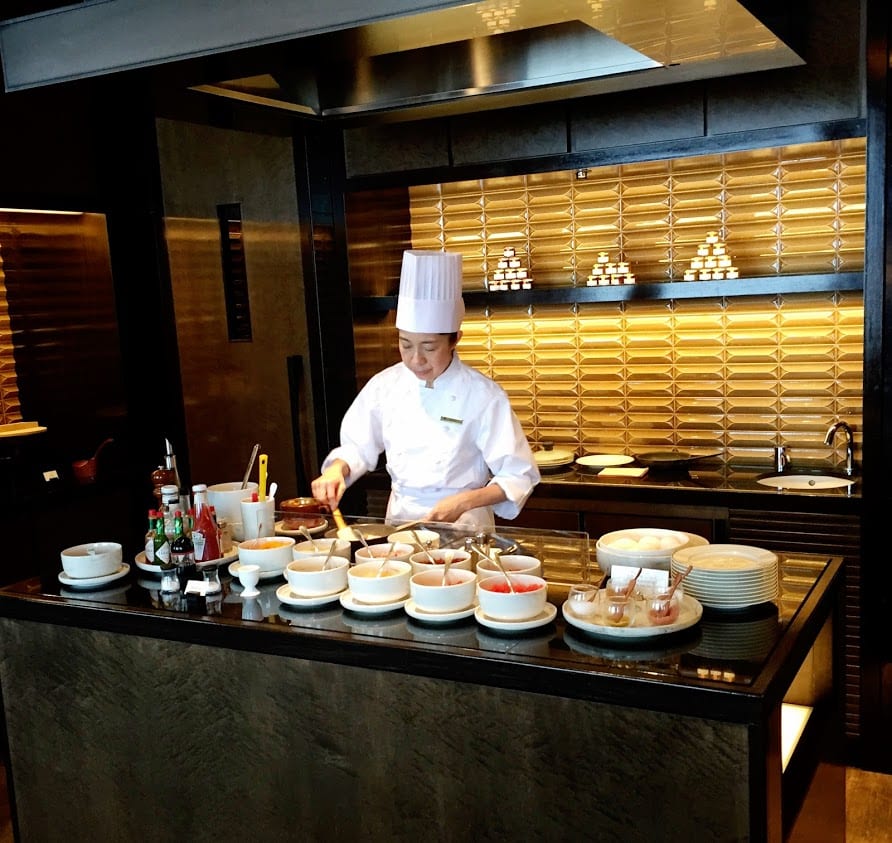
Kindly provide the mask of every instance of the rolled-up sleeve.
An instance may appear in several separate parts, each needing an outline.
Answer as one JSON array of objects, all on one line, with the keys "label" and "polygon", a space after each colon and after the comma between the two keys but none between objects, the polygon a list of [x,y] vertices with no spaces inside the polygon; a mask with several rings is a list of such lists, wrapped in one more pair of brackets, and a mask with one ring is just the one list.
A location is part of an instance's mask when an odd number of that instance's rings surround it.
[{"label": "rolled-up sleeve", "polygon": [[323,472],[337,459],[343,460],[350,467],[350,473],[346,480],[347,487],[351,485],[364,475],[376,467],[380,456],[384,449],[378,394],[379,388],[378,379],[374,378],[367,383],[354,400],[343,417],[340,429],[340,444],[327,455],[321,466]]},{"label": "rolled-up sleeve", "polygon": [[499,485],[506,495],[506,500],[494,505],[493,510],[496,515],[509,520],[517,517],[540,479],[540,474],[528,442],[506,394],[500,387],[496,387],[496,394],[481,426],[479,446],[492,476],[490,482]]}]

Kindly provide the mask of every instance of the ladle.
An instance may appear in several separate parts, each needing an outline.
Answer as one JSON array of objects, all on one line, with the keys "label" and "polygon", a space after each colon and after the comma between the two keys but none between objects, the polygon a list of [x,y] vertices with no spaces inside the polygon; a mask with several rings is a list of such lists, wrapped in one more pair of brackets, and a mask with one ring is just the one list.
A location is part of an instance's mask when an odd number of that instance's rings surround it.
[{"label": "ladle", "polygon": [[241,485],[242,490],[246,489],[251,472],[258,453],[260,448],[260,443],[256,443],[253,448],[245,471]]},{"label": "ladle", "polygon": [[475,543],[471,542],[469,546],[482,557],[490,559],[496,566],[505,578],[510,592],[515,594],[515,590],[511,581],[510,577],[501,562],[500,556],[501,552],[498,548],[493,548],[492,556]]},{"label": "ladle", "polygon": [[113,443],[113,439],[107,437],[98,447],[93,456],[88,459],[78,460],[71,463],[72,469],[76,478],[79,482],[86,483],[93,482],[96,478],[99,456],[106,446]]}]

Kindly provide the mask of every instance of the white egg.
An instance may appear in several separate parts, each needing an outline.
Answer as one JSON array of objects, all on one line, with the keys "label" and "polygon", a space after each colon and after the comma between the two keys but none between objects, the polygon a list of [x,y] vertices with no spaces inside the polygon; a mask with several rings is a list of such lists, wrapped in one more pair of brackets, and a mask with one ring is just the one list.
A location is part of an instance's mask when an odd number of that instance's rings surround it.
[{"label": "white egg", "polygon": [[672,549],[678,546],[681,542],[677,538],[670,536],[660,537],[660,549]]},{"label": "white egg", "polygon": [[617,549],[626,550],[632,550],[637,549],[638,546],[636,541],[628,537],[621,537],[612,542],[611,546]]},{"label": "white egg", "polygon": [[640,538],[638,542],[638,548],[641,550],[654,550],[660,548],[660,539],[655,536],[645,535]]}]

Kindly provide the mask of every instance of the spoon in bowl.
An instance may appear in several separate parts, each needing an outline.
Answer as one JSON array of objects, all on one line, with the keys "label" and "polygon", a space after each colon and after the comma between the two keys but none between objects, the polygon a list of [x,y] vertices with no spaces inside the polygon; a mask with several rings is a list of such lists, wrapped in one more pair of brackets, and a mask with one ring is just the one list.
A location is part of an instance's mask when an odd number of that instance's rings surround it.
[{"label": "spoon in bowl", "polygon": [[395,547],[395,543],[390,542],[388,548],[388,549],[381,562],[376,572],[375,577],[377,578],[381,577],[386,566],[393,554]]},{"label": "spoon in bowl", "polygon": [[332,540],[330,544],[322,566],[321,565],[321,570],[327,570],[330,561],[337,542],[336,540]]},{"label": "spoon in bowl", "polygon": [[510,592],[515,594],[515,589],[507,572],[502,564],[500,557],[500,552],[498,548],[493,548],[491,554],[486,551],[477,544],[472,542],[468,545],[482,557],[490,559],[496,566],[505,578]]},{"label": "spoon in bowl", "polygon": [[427,556],[430,563],[436,565],[437,561],[430,552],[430,551],[427,545],[421,541],[417,531],[414,529],[410,531],[417,546]]},{"label": "spoon in bowl", "polygon": [[312,547],[314,551],[318,550],[318,546],[315,540],[307,528],[303,525],[298,527],[298,532],[306,539],[310,542]]},{"label": "spoon in bowl", "polygon": [[452,563],[454,552],[452,549],[447,549],[444,553],[444,565],[443,576],[441,585],[444,586],[448,585],[448,575]]}]

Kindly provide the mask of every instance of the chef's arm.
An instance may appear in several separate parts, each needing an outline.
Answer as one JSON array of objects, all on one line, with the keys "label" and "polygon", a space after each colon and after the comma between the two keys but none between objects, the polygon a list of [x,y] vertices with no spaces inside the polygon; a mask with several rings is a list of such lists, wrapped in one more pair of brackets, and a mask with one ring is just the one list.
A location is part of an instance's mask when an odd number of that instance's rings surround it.
[{"label": "chef's arm", "polygon": [[325,469],[320,476],[312,481],[311,488],[313,496],[326,504],[332,509],[336,509],[347,487],[346,479],[350,476],[350,466],[344,459],[334,459]]},{"label": "chef's arm", "polygon": [[480,507],[492,506],[507,499],[504,490],[497,483],[491,483],[481,488],[462,491],[439,500],[426,516],[425,520],[446,523],[453,523],[469,510]]}]

